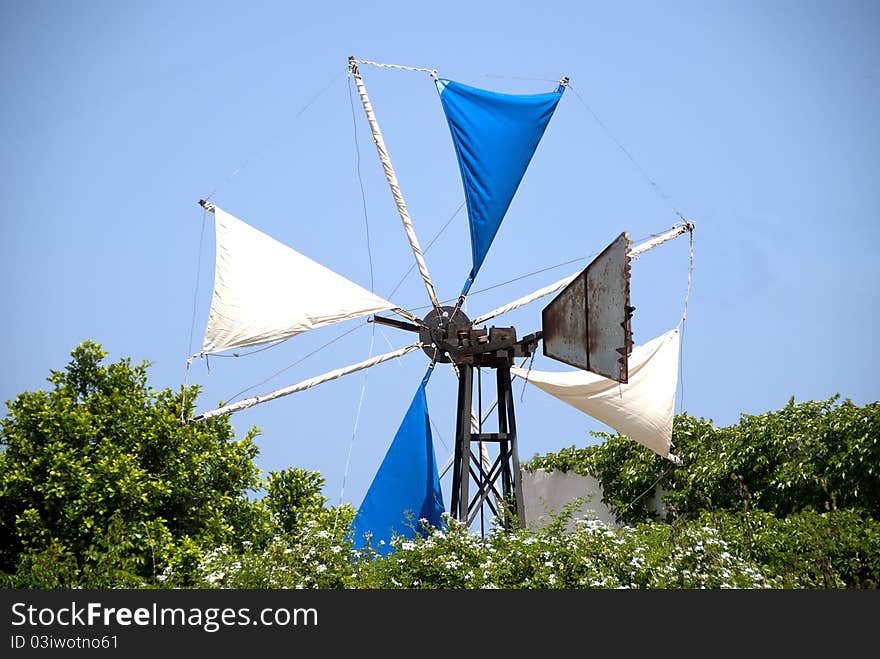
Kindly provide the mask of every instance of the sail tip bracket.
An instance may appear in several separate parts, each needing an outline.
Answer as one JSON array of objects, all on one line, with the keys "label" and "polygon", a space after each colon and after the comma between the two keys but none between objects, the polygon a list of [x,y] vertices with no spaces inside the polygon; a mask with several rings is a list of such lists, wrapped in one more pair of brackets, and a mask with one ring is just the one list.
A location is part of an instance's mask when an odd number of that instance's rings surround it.
[{"label": "sail tip bracket", "polygon": [[200,199],[198,203],[207,211],[214,213],[216,208],[215,205],[209,202],[205,199]]}]

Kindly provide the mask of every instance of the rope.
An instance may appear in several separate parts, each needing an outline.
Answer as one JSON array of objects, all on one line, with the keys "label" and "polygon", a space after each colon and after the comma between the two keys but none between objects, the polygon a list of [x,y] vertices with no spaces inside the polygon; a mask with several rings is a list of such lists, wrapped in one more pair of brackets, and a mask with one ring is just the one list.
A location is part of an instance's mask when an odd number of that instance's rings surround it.
[{"label": "rope", "polygon": [[432,69],[416,67],[412,67],[401,65],[384,63],[380,63],[368,60],[355,59],[354,61],[358,64],[364,64],[374,66],[380,68],[387,68],[403,70],[426,73],[436,80],[438,76],[436,69]]},{"label": "rope", "polygon": [[672,203],[670,199],[660,187],[654,179],[648,175],[644,168],[640,165],[634,157],[612,133],[604,123],[573,87],[569,84],[571,90],[606,134],[632,163],[654,191],[670,208],[681,220],[687,222],[685,218]]},{"label": "rope", "polygon": [[653,489],[662,478],[668,473],[672,466],[669,466],[646,490],[639,495],[625,507],[620,512],[624,512],[627,510],[640,499]]},{"label": "rope", "polygon": [[186,396],[188,384],[190,368],[192,359],[190,356],[186,361],[186,365],[182,388],[182,398],[180,419],[181,423],[185,423]]},{"label": "rope", "polygon": [[517,76],[503,75],[488,73],[484,73],[481,77],[490,78],[505,79],[510,80],[529,81],[542,82],[561,83],[560,79],[556,78],[531,77]]},{"label": "rope", "polygon": [[[505,305],[483,314],[472,321],[476,325],[502,314],[514,310],[561,289],[573,281],[580,273],[576,272],[566,277]],[[634,247],[630,251],[630,256],[633,260],[638,256],[680,235],[686,231],[692,231],[693,225],[689,223],[676,225],[670,230]],[[531,275],[524,275],[521,279]]]},{"label": "rope", "polygon": [[[497,397],[496,397],[489,409],[480,421],[481,424],[485,424],[489,417],[496,408],[498,404]],[[520,363],[519,368],[522,368],[529,359],[528,357],[523,357],[523,361]],[[536,353],[533,353],[531,358],[534,359]],[[521,401],[522,403],[522,396]]]},{"label": "rope", "polygon": [[230,398],[226,403],[231,403],[241,395],[266,383],[297,365],[358,329],[368,324],[364,323],[348,330],[308,353],[299,359],[266,378],[262,381],[240,391]]},{"label": "rope", "polygon": [[203,245],[206,222],[207,210],[203,210],[202,224],[200,233],[195,287],[193,298],[191,325],[189,339],[189,345],[188,354],[192,355],[192,347],[197,310],[198,294],[200,282],[200,277]]},{"label": "rope", "polygon": [[433,416],[429,415],[429,420],[433,429],[434,433],[438,438],[445,449],[449,450],[449,448],[433,418]]},{"label": "rope", "polygon": [[[350,462],[359,424],[366,389],[367,381],[370,369],[365,369],[364,372],[362,385],[353,428],[351,440],[345,465],[339,498],[339,505],[342,506],[346,482],[349,474]],[[371,337],[368,358],[372,358],[373,354],[375,338],[375,323],[371,332]]]},{"label": "rope", "polygon": [[361,156],[358,141],[358,133],[356,115],[354,100],[352,93],[351,85],[348,85],[348,94],[350,102],[352,118],[354,147],[356,156],[356,170],[362,198],[362,205],[366,239],[366,245],[370,269],[370,290],[374,293],[374,275],[370,241],[370,236],[368,220],[368,214],[366,198],[361,170]]},{"label": "rope", "polygon": [[589,255],[573,259],[516,277],[512,279],[471,292],[470,295],[477,295],[524,279],[568,265],[586,260],[596,256],[599,252],[595,252]]},{"label": "rope", "polygon": [[[448,445],[442,435],[438,427],[434,421],[433,416],[429,415],[429,420],[434,432],[445,449],[449,450]],[[389,340],[387,335],[380,325],[379,328],[380,333],[389,347],[393,348],[393,344]],[[402,369],[403,365],[402,362],[398,359],[398,364]]]},{"label": "rope", "polygon": [[[273,139],[268,141],[261,147],[253,151],[245,159],[240,166],[233,171],[224,181],[213,189],[203,200],[209,201],[216,193],[220,188],[226,185],[246,167],[255,156],[266,149],[269,144],[275,144],[279,140]],[[297,119],[308,109],[331,87],[336,83],[339,78],[343,76],[347,72],[343,71],[334,75],[329,82],[308,101],[298,112],[294,114],[293,119]]]},{"label": "rope", "polygon": [[[577,258],[552,266],[547,267],[524,275],[477,290],[469,292],[468,296],[478,295],[484,293],[493,289],[501,287],[557,268],[590,258],[599,253],[597,252],[591,255]],[[430,305],[421,305],[423,306],[411,307],[411,311],[418,311],[430,308]],[[440,301],[445,305],[457,300],[457,298],[450,298]],[[478,324],[475,319],[472,323]]]},{"label": "rope", "polygon": [[689,298],[692,287],[692,277],[694,266],[693,227],[689,231],[689,265],[687,281],[687,286],[681,319],[678,324],[680,335],[679,381],[680,394],[679,401],[679,413],[683,412],[685,408],[684,400],[685,396],[684,371],[683,366],[684,340],[685,324],[687,313]]},{"label": "rope", "polygon": [[247,352],[234,352],[226,354],[221,353],[205,353],[201,352],[193,354],[192,357],[206,357],[210,354],[211,357],[220,358],[236,358],[245,357],[265,351],[276,347],[288,341],[292,338],[292,336],[280,339],[258,348],[256,348]]},{"label": "rope", "polygon": [[[430,241],[424,249],[423,253],[426,254],[441,235],[448,227],[452,221],[460,212],[465,205],[463,201],[441,228]],[[396,292],[417,265],[412,263],[409,268],[400,279],[388,295],[385,295],[386,299],[390,299]]]},{"label": "rope", "polygon": [[[530,375],[537,352],[533,352],[529,360],[529,364],[525,379],[524,379],[520,398],[520,402],[523,402],[527,383]],[[521,364],[520,368],[523,366]]]},{"label": "rope", "polygon": [[[468,296],[478,295],[489,291],[498,288],[562,267],[587,260],[593,258],[598,255],[598,251],[590,254],[572,259],[515,277],[515,278],[498,283],[473,291],[469,292]],[[635,241],[637,244],[662,235],[662,233],[650,234],[646,237]],[[427,306],[416,307],[415,310],[428,308]],[[450,302],[455,298],[451,298],[443,302],[446,303]],[[391,293],[386,297],[390,298]],[[446,224],[441,231],[446,228]],[[411,266],[410,270],[415,266]]]},{"label": "rope", "polygon": [[[200,283],[200,277],[204,236],[206,223],[207,209],[203,209],[202,223],[199,240],[196,278],[193,297],[193,305],[188,347],[188,354],[192,355],[192,348],[197,310],[198,295]],[[185,375],[183,381],[181,417],[181,421],[185,419],[184,411],[186,404],[186,390],[188,385],[188,381],[192,356],[186,359]]]},{"label": "rope", "polygon": [[[184,386],[188,383],[189,370],[193,356],[205,357],[207,365],[207,354],[200,353],[193,355],[192,349],[199,283],[205,223],[205,215],[208,211],[205,204],[203,214],[202,232],[200,238],[197,275],[193,306],[193,313],[190,334],[187,365],[185,373]],[[328,83],[309,99],[294,115],[294,119],[298,118],[307,110],[347,72],[341,71],[333,76]],[[219,189],[229,183],[239,172],[243,170],[256,154],[263,150],[266,146],[256,150],[219,185],[214,188],[204,199],[205,202],[209,201]],[[234,353],[227,355],[213,355],[220,357],[233,357],[246,356],[274,348],[289,339],[284,339],[275,343],[244,353]],[[231,400],[271,379],[288,369],[283,369],[262,382],[243,390],[235,395]],[[289,368],[300,362],[294,362]],[[184,390],[184,407],[186,401]],[[307,357],[315,353],[311,352]],[[272,139],[271,143],[277,141]]]},{"label": "rope", "polygon": [[694,258],[693,235],[693,227],[691,226],[689,230],[689,267],[687,281],[687,286],[683,309],[682,315],[678,325],[681,327],[686,320],[689,298],[692,286],[692,276],[694,268]]}]

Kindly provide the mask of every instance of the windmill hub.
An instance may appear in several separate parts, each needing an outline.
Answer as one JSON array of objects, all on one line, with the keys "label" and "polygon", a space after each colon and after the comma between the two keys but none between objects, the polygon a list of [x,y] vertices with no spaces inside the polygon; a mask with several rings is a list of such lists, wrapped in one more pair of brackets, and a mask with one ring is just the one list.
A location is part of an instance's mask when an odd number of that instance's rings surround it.
[{"label": "windmill hub", "polygon": [[463,341],[469,337],[472,323],[465,313],[450,306],[442,306],[439,310],[435,309],[426,315],[422,321],[424,325],[419,331],[419,338],[425,345],[423,349],[428,356],[440,363],[449,363],[454,360],[448,353],[454,354],[460,350]]},{"label": "windmill hub", "polygon": [[[516,329],[512,327],[473,328],[472,323],[461,310],[456,311],[454,307],[442,307],[438,310],[431,311],[421,322],[425,325],[419,328],[420,341],[424,344],[423,350],[432,360],[441,363],[469,364],[473,366],[489,366],[496,369],[499,358],[504,363],[515,357],[527,357],[534,353],[542,336],[542,332],[535,332],[517,341]],[[385,323],[389,320],[376,316],[374,320]]]}]

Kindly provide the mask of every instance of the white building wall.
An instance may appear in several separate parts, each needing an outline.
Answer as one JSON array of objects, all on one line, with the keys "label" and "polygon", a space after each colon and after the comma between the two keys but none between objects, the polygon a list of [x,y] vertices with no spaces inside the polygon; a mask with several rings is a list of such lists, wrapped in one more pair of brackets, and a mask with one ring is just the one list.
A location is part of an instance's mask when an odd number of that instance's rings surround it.
[{"label": "white building wall", "polygon": [[[600,483],[594,477],[573,472],[552,471],[548,472],[541,468],[533,472],[522,471],[521,478],[526,526],[530,530],[539,530],[552,521],[553,516],[560,514],[568,504],[578,499],[584,499],[573,512],[572,519],[587,517],[599,520],[612,527],[620,526],[610,508],[602,502],[603,493]],[[653,494],[651,509],[663,515],[662,490]],[[569,521],[569,529],[573,526]]]}]

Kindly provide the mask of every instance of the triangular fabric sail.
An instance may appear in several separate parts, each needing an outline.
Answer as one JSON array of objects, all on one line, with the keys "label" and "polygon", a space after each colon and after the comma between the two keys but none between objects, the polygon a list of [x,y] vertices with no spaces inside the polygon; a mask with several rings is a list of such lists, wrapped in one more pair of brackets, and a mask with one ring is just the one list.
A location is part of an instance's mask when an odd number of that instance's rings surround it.
[{"label": "triangular fabric sail", "polygon": [[634,348],[629,358],[629,379],[626,385],[583,370],[560,372],[540,372],[519,368],[511,368],[512,374],[528,381],[548,393],[607,425],[660,455],[674,461],[679,459],[670,453],[679,357],[679,330],[675,329]]},{"label": "triangular fabric sail", "polygon": [[393,535],[413,537],[420,528],[420,519],[425,519],[433,526],[440,527],[444,507],[428,414],[425,388],[430,372],[426,375],[417,391],[388,451],[365,496],[351,527],[351,533],[356,550],[366,546],[368,533],[371,547],[385,556],[391,549],[390,542]]},{"label": "triangular fabric sail", "polygon": [[448,80],[437,80],[441,103],[450,128],[463,182],[469,221],[473,264],[462,294],[468,291],[481,265],[564,90],[563,84],[551,93],[524,95],[495,93]]},{"label": "triangular fabric sail", "polygon": [[215,207],[216,237],[216,258],[213,296],[201,354],[274,342],[322,326],[393,308],[397,306],[283,244],[219,208]]}]

